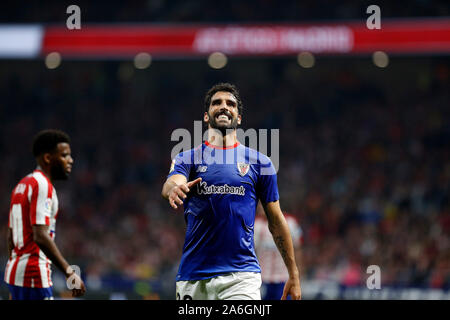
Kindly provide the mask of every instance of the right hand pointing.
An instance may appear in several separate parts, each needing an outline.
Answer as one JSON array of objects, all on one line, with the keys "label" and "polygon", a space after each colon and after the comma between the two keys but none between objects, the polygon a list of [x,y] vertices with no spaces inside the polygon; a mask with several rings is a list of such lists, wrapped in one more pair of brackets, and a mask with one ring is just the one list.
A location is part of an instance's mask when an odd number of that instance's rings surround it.
[{"label": "right hand pointing", "polygon": [[170,190],[168,199],[170,204],[174,209],[178,208],[177,204],[181,205],[183,204],[183,200],[187,197],[186,193],[190,192],[190,188],[194,186],[199,183],[202,179],[203,178],[197,178],[197,179],[178,185],[175,186]]}]

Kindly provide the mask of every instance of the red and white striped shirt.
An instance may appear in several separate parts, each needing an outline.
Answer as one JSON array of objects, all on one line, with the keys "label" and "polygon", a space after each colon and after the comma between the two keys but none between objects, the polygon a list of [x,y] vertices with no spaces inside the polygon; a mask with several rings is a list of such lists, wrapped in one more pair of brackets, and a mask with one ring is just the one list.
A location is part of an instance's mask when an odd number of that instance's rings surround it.
[{"label": "red and white striped shirt", "polygon": [[45,225],[49,226],[49,235],[53,240],[55,236],[55,224],[58,211],[58,201],[55,189],[49,180],[41,170],[37,169],[22,179],[17,185],[12,192],[8,226],[12,229],[12,235],[14,247],[10,258],[7,263],[4,280],[8,284],[25,287],[40,288],[46,288],[52,286],[51,275],[51,262],[33,240],[32,225]]},{"label": "red and white striped shirt", "polygon": [[[262,281],[266,283],[277,283],[286,282],[289,277],[287,269],[270,232],[268,228],[268,223],[266,219],[258,215],[255,220],[254,229],[254,237],[255,247],[261,269],[261,273]],[[300,247],[302,240],[302,229],[294,216],[285,213],[285,218],[288,224],[292,239],[294,248]]]}]

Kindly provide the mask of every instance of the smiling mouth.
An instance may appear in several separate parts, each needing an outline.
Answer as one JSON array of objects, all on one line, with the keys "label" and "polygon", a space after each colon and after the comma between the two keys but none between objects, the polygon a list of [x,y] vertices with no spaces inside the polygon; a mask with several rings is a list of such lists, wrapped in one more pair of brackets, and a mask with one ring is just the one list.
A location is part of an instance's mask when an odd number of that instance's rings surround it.
[{"label": "smiling mouth", "polygon": [[221,113],[215,116],[216,120],[231,120],[231,117],[228,115],[224,113]]}]

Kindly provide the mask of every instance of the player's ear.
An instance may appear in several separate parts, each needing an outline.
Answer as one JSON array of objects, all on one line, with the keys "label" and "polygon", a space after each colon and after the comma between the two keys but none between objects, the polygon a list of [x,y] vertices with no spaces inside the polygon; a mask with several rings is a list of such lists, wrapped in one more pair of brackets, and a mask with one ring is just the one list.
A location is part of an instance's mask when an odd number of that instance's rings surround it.
[{"label": "player's ear", "polygon": [[42,157],[43,160],[46,165],[49,165],[51,162],[52,157],[51,153],[44,153]]},{"label": "player's ear", "polygon": [[206,124],[209,120],[209,116],[207,112],[205,112],[204,115],[204,119],[203,119]]},{"label": "player's ear", "polygon": [[238,125],[241,125],[241,121],[242,119],[241,115],[238,115],[237,120]]}]

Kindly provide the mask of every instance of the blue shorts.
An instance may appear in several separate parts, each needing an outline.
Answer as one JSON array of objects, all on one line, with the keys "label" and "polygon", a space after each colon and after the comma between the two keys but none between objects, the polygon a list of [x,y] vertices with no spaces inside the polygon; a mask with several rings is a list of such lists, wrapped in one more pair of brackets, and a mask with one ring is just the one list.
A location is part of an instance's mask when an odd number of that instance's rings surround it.
[{"label": "blue shorts", "polygon": [[13,300],[53,300],[53,296],[52,287],[46,288],[35,288],[23,287],[7,284]]},{"label": "blue shorts", "polygon": [[[265,283],[263,282],[261,290],[262,292],[262,300],[280,300],[283,294],[283,293],[285,282],[277,283]],[[287,300],[291,300],[290,294],[289,296],[288,294],[287,299]]]}]

